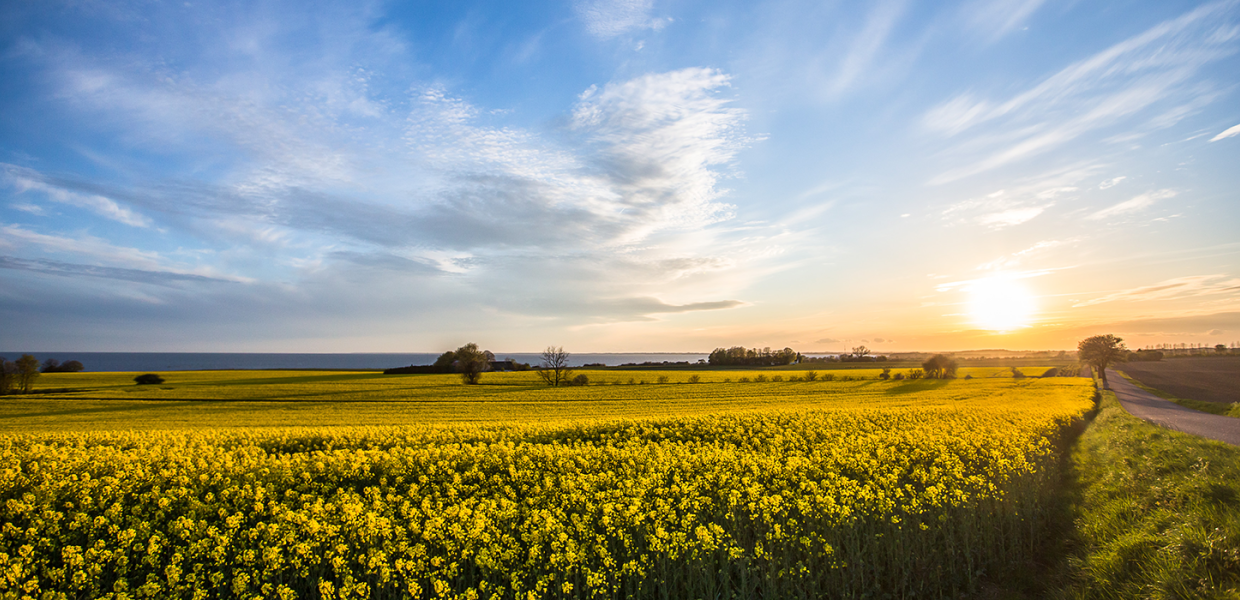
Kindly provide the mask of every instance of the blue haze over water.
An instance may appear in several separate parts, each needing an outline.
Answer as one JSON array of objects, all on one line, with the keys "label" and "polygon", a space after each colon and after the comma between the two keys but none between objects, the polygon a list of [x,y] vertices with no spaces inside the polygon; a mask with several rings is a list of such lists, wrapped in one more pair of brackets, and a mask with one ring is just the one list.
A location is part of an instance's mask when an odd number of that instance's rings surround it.
[{"label": "blue haze over water", "polygon": [[[434,362],[440,353],[140,353],[118,352],[0,352],[0,356],[14,361],[23,354],[32,354],[42,361],[53,358],[61,362],[72,360],[80,361],[88,372],[213,370],[224,369],[382,369],[412,365],[428,365]],[[570,353],[570,366],[600,363],[615,367],[626,363],[696,361],[707,358],[709,354],[687,353]],[[520,363],[539,364],[541,357],[536,353],[495,353],[497,359],[511,358]]]}]

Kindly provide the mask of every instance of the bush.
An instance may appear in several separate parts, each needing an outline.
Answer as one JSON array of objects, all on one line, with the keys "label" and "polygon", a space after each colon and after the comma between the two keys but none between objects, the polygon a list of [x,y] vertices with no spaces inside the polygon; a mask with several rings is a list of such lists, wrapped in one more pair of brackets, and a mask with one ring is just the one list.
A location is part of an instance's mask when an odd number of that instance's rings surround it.
[{"label": "bush", "polygon": [[1024,373],[1015,367],[1011,367],[1012,377],[1016,379],[1020,379],[1025,377]]},{"label": "bush", "polygon": [[692,374],[688,379],[688,383],[698,383],[702,380],[701,379],[700,375],[696,374]]},{"label": "bush", "polygon": [[826,373],[821,376],[821,380],[824,381],[831,381],[835,380],[835,375],[832,373]]},{"label": "bush", "polygon": [[589,379],[587,375],[583,374],[578,374],[571,380],[571,384],[575,386],[583,386],[588,385]]},{"label": "bush", "polygon": [[815,381],[818,377],[817,371],[810,370],[805,373],[804,377],[806,381]]},{"label": "bush", "polygon": [[140,385],[155,385],[164,383],[164,379],[158,375],[153,373],[148,373],[137,376],[133,380]]},{"label": "bush", "polygon": [[803,379],[799,376],[790,376],[788,379],[789,382],[799,382]]},{"label": "bush", "polygon": [[755,378],[755,382],[762,383],[764,383],[768,381],[768,379],[766,375],[759,375]]},{"label": "bush", "polygon": [[657,383],[662,384],[666,384],[669,380],[668,376],[664,375],[660,375],[657,379]]},{"label": "bush", "polygon": [[966,374],[964,378],[962,379],[970,380],[968,379],[973,379],[973,378],[972,374]]},{"label": "bush", "polygon": [[1059,376],[1060,369],[1057,367],[1053,367],[1042,373],[1041,377],[1045,378],[1050,377],[1055,377]]},{"label": "bush", "polygon": [[783,377],[778,375],[771,377],[771,382],[781,382],[783,381]]},{"label": "bush", "polygon": [[909,371],[907,377],[911,380],[915,380],[920,379],[926,375],[922,369],[913,369]]},{"label": "bush", "polygon": [[751,380],[747,377],[742,377],[737,381],[740,383],[749,383],[750,381]]},{"label": "bush", "polygon": [[902,373],[898,373],[897,371],[892,377],[893,380],[901,380],[905,379],[905,375]]},{"label": "bush", "polygon": [[890,379],[891,375],[890,373],[891,369],[889,368],[883,368],[882,374],[881,372],[878,377],[881,380],[885,380]]}]

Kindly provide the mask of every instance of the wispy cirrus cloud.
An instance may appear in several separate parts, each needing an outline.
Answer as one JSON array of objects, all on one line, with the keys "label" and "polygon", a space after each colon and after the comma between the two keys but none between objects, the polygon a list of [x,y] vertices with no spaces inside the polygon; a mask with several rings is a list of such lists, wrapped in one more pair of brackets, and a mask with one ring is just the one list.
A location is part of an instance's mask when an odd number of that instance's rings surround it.
[{"label": "wispy cirrus cloud", "polygon": [[1196,297],[1222,294],[1234,296],[1240,294],[1240,279],[1221,274],[1192,276],[1170,279],[1148,286],[1144,286],[1115,292],[1089,300],[1077,303],[1073,307],[1084,307],[1119,301],[1138,302]]},{"label": "wispy cirrus cloud", "polygon": [[1064,69],[1031,88],[1005,100],[981,98],[974,92],[965,92],[928,111],[921,120],[925,131],[953,138],[972,131],[972,136],[957,143],[950,153],[962,165],[951,167],[930,179],[930,185],[948,183],[1048,152],[1093,131],[1121,124],[1141,128],[1140,117],[1148,111],[1165,106],[1164,112],[1147,120],[1152,123],[1172,113],[1184,116],[1176,107],[1199,107],[1203,97],[1215,97],[1196,78],[1204,65],[1235,53],[1240,39],[1234,2],[1217,2],[1200,7],[1180,17],[1165,22]]},{"label": "wispy cirrus cloud", "polygon": [[652,18],[653,0],[579,0],[573,4],[573,10],[585,26],[587,31],[598,38],[605,39],[613,38],[630,32],[650,29],[659,30],[671,22],[670,18]]},{"label": "wispy cirrus cloud", "polygon": [[1152,205],[1157,201],[1175,197],[1177,193],[1173,190],[1165,189],[1138,195],[1131,199],[1111,206],[1090,214],[1086,218],[1092,220],[1099,220],[1142,210]]},{"label": "wispy cirrus cloud", "polygon": [[1002,37],[1023,24],[1044,4],[1046,0],[975,0],[963,4],[960,8],[961,17],[973,29],[992,41]]},{"label": "wispy cirrus cloud", "polygon": [[[136,227],[148,228],[152,224],[149,218],[102,195],[85,193],[57,186],[39,172],[15,165],[0,163],[0,178],[20,195],[29,192],[35,192],[54,202],[83,208],[108,219]],[[41,210],[36,207],[24,209],[33,214],[41,214]]]},{"label": "wispy cirrus cloud", "polygon": [[1234,136],[1240,135],[1240,125],[1236,125],[1216,135],[1209,140],[1210,142],[1214,142]]}]

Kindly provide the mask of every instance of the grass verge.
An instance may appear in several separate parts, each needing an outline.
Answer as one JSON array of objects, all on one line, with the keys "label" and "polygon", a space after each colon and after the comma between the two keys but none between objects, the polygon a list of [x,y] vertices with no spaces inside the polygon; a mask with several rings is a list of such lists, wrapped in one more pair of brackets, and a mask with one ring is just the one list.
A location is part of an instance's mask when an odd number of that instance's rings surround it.
[{"label": "grass verge", "polygon": [[1126,373],[1119,371],[1121,375],[1130,382],[1144,390],[1165,399],[1191,409],[1218,415],[1240,418],[1240,402],[1230,403],[1213,402],[1181,398],[1169,393],[1146,385]]},{"label": "grass verge", "polygon": [[1166,598],[1240,599],[1240,447],[1169,430],[1140,421],[1125,411],[1111,392],[1103,392],[1098,414],[1072,450],[1067,478],[1073,526],[1067,537],[1056,590],[1043,595],[1065,599]]}]

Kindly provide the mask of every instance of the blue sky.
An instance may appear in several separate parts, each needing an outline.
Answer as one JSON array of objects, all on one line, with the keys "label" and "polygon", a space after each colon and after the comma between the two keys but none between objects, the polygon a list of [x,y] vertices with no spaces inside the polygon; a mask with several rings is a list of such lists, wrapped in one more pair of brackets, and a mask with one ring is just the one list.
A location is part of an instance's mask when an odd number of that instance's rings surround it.
[{"label": "blue sky", "polygon": [[666,2],[640,1],[546,3],[10,2],[0,28],[0,348],[67,351],[435,351],[473,341],[497,351],[532,351],[551,344],[577,351],[702,351],[733,344],[835,351],[863,343],[880,351],[985,348],[1072,348],[1082,335],[1117,333],[1133,344],[1240,342],[1240,89],[1240,3],[1017,0],[829,2]]}]

